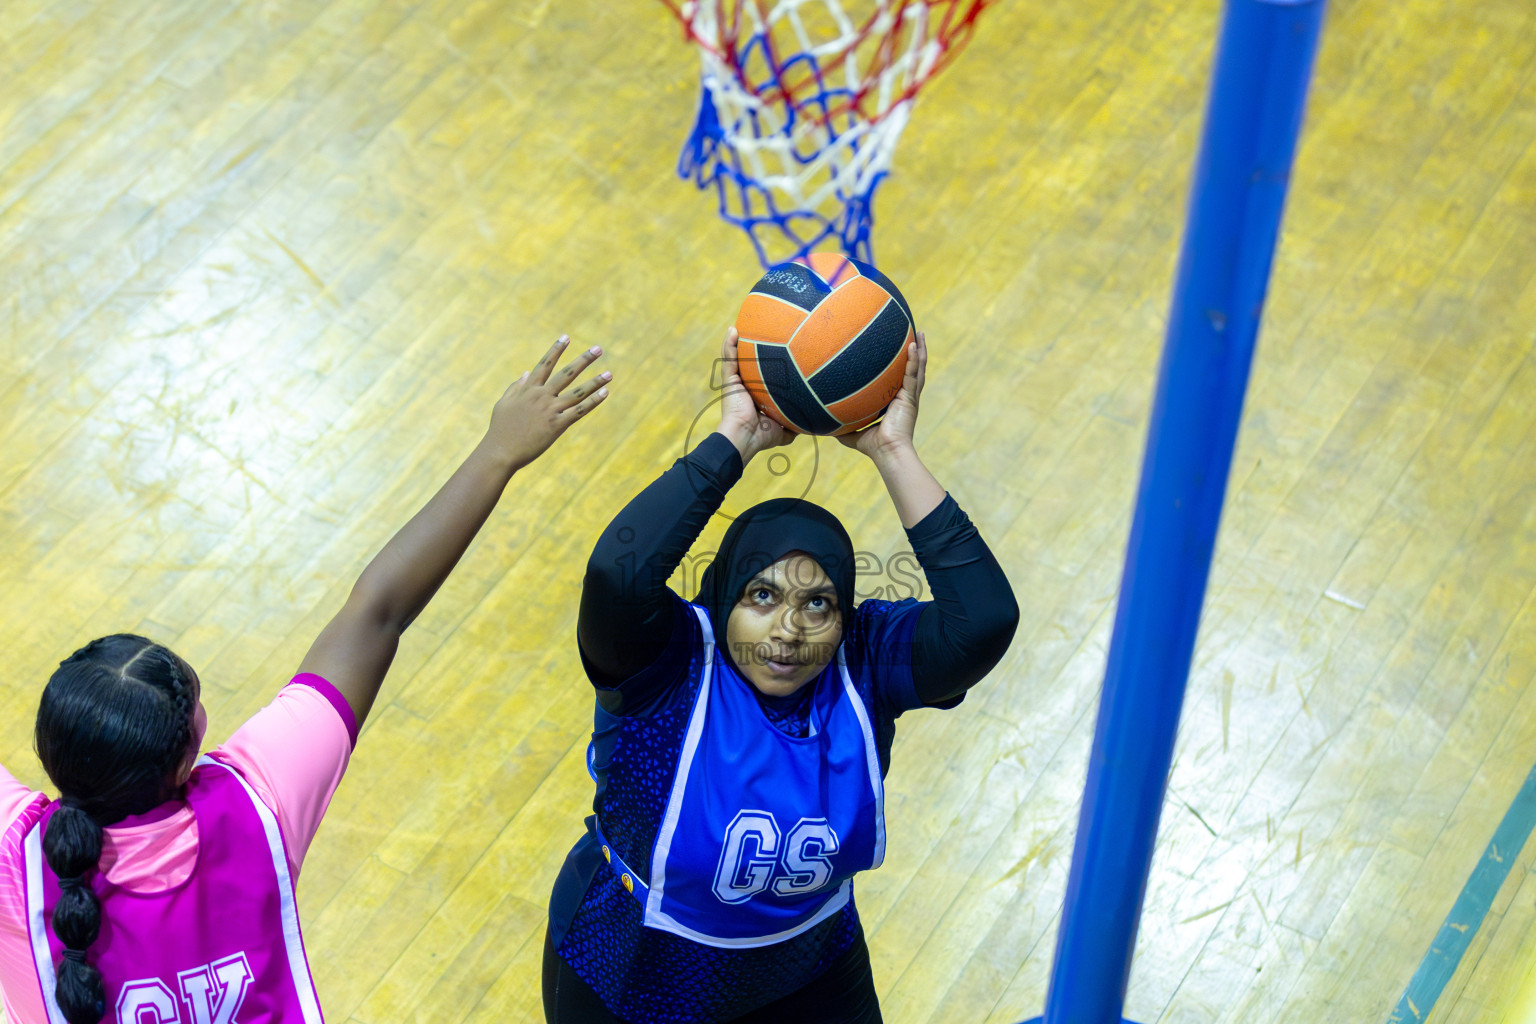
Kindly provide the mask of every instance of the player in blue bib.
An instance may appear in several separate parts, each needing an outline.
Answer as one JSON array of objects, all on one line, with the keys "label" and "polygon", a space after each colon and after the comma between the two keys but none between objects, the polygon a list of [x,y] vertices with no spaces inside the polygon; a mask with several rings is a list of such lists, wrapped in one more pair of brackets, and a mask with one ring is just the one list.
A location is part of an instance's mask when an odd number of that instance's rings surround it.
[{"label": "player in blue bib", "polygon": [[596,786],[594,811],[554,885],[544,967],[544,1009],[551,1024],[864,1023],[881,1020],[868,955],[853,898],[853,875],[881,864],[886,846],[883,785],[897,716],[919,707],[951,707],[1002,658],[1019,615],[1005,576],[970,521],[921,462],[911,441],[927,356],[921,334],[910,352],[903,388],[880,423],[842,441],[872,459],[884,480],[934,599],[918,602],[916,574],[906,575],[911,598],[855,602],[855,550],[834,515],[810,502],[782,499],[757,505],[733,521],[690,603],[665,585],[752,456],[794,439],[756,409],[735,376],[735,335],[728,333],[725,350],[727,375],[720,428],[632,501],[605,530],[586,569],[578,629],[581,658],[598,697],[588,761]]}]

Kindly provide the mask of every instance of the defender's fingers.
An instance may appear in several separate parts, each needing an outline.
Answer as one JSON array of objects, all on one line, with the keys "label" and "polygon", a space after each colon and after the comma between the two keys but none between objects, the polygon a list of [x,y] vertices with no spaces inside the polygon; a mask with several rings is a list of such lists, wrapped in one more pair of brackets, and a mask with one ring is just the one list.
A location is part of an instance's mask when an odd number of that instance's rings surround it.
[{"label": "defender's fingers", "polygon": [[563,411],[578,404],[598,389],[605,386],[612,378],[612,372],[604,372],[560,394],[557,403],[557,408]]},{"label": "defender's fingers", "polygon": [[553,392],[558,395],[604,352],[600,346],[593,346],[578,355],[574,361],[560,370],[553,378]]},{"label": "defender's fingers", "polygon": [[600,387],[597,391],[574,405],[564,410],[559,414],[562,419],[568,423],[573,422],[583,417],[594,408],[605,400],[609,393],[607,387]]},{"label": "defender's fingers", "polygon": [[534,384],[541,385],[547,381],[561,354],[569,343],[568,335],[562,334],[551,347],[531,372],[531,379]]}]

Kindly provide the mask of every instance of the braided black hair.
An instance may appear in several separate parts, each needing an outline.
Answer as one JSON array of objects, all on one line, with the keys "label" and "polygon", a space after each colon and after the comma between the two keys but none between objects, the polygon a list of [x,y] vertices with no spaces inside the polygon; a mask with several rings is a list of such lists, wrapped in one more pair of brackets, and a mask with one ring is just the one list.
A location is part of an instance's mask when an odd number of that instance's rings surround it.
[{"label": "braided black hair", "polygon": [[96,1024],[105,1013],[105,990],[100,972],[87,961],[87,949],[100,932],[101,908],[88,877],[98,869],[104,826],[151,809],[175,795],[178,771],[195,743],[193,720],[196,698],[190,668],[173,652],[138,635],[118,634],[94,640],[62,662],[43,691],[36,722],[35,745],[42,765],[61,795],[61,805],[50,817],[43,838],[43,850],[51,870],[58,877],[61,895],[53,914],[53,929],[65,949],[57,971],[55,999],[69,1024]]}]

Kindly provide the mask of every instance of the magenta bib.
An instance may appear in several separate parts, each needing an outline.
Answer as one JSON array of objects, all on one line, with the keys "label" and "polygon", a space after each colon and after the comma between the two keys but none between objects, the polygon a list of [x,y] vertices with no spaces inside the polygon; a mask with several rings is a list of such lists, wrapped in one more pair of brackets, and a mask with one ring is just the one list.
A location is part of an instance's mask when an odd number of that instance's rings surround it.
[{"label": "magenta bib", "polygon": [[[235,770],[206,756],[200,759],[189,780],[187,798],[198,825],[197,861],[191,876],[181,884],[159,892],[136,892],[113,885],[97,872],[90,883],[103,908],[100,937],[88,948],[88,961],[102,972],[107,996],[103,1024],[250,1024],[285,1022],[320,1024],[323,1020],[303,949],[291,879],[276,817]],[[28,921],[38,979],[51,1024],[67,1024],[54,1001],[55,970],[63,952],[50,924],[59,893],[57,879],[42,856],[41,835],[57,803],[48,805],[25,837]]]}]

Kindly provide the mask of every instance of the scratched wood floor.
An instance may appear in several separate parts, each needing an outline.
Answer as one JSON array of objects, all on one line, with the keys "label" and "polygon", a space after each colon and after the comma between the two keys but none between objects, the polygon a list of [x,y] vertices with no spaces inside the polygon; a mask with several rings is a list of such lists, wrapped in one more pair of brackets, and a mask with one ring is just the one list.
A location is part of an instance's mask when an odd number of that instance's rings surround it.
[{"label": "scratched wood floor", "polygon": [[[560,330],[609,348],[615,397],[513,485],[492,524],[409,637],[306,865],[299,891],[309,950],[332,1021],[536,1021],[545,899],[591,795],[582,759],[591,710],[572,636],[581,565],[606,517],[679,454],[709,400],[710,358],[756,268],[746,241],[672,170],[696,106],[696,63],[658,3],[595,0],[0,0],[0,644],[0,760],[41,785],[28,734],[39,689],[55,662],[92,635],[132,628],[170,643],[200,669],[216,742],[280,687],[361,566],[472,444],[495,396]],[[1536,755],[1536,8],[1526,0],[1334,0],[1239,447],[1128,999],[1128,1017],[1169,1022],[1386,1021]],[[918,439],[925,457],[994,544],[1019,593],[1024,618],[1007,660],[958,711],[903,720],[890,779],[888,865],[858,883],[887,1021],[1011,1023],[1042,1008],[1218,10],[1211,0],[1011,0],[986,13],[971,50],[924,94],[877,205],[876,255],[910,298],[935,352]],[[1536,1007],[1536,877],[1527,847],[1431,1019],[1449,1022],[1529,1020]],[[795,486],[837,511],[881,567],[862,588],[899,587],[902,534],[871,469],[835,445],[799,444],[783,481],[758,468],[731,503]]]}]

